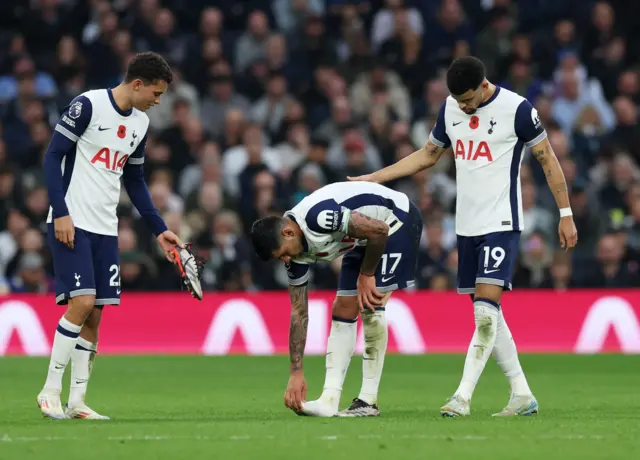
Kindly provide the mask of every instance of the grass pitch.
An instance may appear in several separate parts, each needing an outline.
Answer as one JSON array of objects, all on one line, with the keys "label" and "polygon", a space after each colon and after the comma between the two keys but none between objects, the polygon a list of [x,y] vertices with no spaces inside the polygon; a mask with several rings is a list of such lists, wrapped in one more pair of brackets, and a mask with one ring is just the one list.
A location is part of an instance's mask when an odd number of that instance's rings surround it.
[{"label": "grass pitch", "polygon": [[[0,358],[0,460],[49,459],[79,460],[126,459],[357,459],[508,459],[640,459],[640,356],[601,356],[526,355],[521,358],[530,383],[540,403],[541,413],[534,417],[499,419],[490,417],[508,402],[508,384],[495,364],[490,362],[475,392],[470,419],[442,419],[438,409],[457,386],[465,357],[459,355],[387,356],[380,397],[382,417],[367,419],[318,419],[296,416],[285,408],[282,401],[288,374],[287,357],[97,357],[87,402],[95,409],[113,418],[109,422],[90,422],[79,420],[53,421],[42,419],[34,401],[45,377],[47,360],[31,358]],[[320,394],[324,377],[324,358],[307,358],[308,399],[314,399]],[[361,376],[361,359],[355,356],[345,386],[341,408],[358,394]]]}]

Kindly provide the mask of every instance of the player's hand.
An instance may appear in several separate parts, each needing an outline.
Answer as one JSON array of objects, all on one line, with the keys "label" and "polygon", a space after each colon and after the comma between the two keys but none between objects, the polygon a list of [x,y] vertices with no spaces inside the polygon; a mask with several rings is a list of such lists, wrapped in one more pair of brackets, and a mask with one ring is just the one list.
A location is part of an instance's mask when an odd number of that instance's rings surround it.
[{"label": "player's hand", "polygon": [[350,181],[362,181],[378,183],[380,182],[376,179],[374,174],[372,173],[373,174],[368,174],[354,177],[348,176],[347,175],[347,180]]},{"label": "player's hand", "polygon": [[376,287],[376,280],[375,276],[368,276],[360,274],[357,281],[357,299],[359,308],[361,312],[364,312],[366,308],[373,312],[375,311],[375,308],[383,306],[383,300],[386,295],[379,292]]},{"label": "player's hand", "polygon": [[56,239],[66,245],[73,250],[74,244],[75,232],[75,228],[72,220],[70,215],[65,216],[54,219],[54,225],[55,235]]},{"label": "player's hand", "polygon": [[179,247],[184,247],[184,245],[181,241],[176,234],[169,230],[166,231],[159,235],[158,234],[157,240],[159,244],[163,250],[167,258],[170,262],[174,262],[174,255],[173,250],[177,244]]},{"label": "player's hand", "polygon": [[303,371],[295,371],[290,376],[284,397],[285,406],[296,412],[300,412],[302,409],[302,404],[306,399],[307,385]]},{"label": "player's hand", "polygon": [[577,234],[577,230],[572,216],[561,217],[558,229],[561,247],[567,251],[572,248],[576,246],[578,237]]}]

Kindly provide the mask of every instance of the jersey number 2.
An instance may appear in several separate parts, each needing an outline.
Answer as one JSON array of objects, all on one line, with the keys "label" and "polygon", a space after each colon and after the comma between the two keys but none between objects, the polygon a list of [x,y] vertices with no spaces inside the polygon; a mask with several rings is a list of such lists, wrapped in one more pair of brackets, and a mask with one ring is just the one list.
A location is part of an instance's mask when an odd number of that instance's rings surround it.
[{"label": "jersey number 2", "polygon": [[113,274],[110,279],[110,286],[120,286],[120,279],[119,266],[114,264],[110,266],[109,271],[110,273],[113,272]]}]

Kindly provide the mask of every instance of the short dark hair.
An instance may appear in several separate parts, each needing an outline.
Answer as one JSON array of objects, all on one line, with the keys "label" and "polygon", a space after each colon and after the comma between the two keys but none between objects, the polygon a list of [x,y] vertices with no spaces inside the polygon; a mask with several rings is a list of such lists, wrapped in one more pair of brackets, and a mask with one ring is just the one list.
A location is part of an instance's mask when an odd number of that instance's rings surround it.
[{"label": "short dark hair", "polygon": [[446,79],[448,88],[451,94],[456,95],[461,95],[470,90],[476,90],[481,84],[485,78],[485,67],[480,59],[470,56],[466,56],[454,60],[447,71]]},{"label": "short dark hair", "polygon": [[170,66],[164,58],[158,54],[153,52],[142,52],[133,57],[128,66],[124,82],[129,83],[136,79],[140,79],[147,85],[159,81],[164,81],[169,85],[173,79],[173,73]]},{"label": "short dark hair", "polygon": [[284,218],[276,216],[268,216],[254,222],[251,229],[251,237],[253,246],[256,253],[262,261],[267,261],[273,258],[273,252],[279,248],[281,243],[281,237],[280,233],[284,223]]}]

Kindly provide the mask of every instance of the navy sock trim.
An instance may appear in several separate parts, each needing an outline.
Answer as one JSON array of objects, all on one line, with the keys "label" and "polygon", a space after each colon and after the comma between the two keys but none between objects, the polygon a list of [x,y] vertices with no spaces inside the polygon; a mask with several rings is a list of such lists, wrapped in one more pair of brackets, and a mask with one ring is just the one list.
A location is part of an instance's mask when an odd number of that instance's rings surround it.
[{"label": "navy sock trim", "polygon": [[80,333],[78,332],[73,332],[68,330],[64,328],[60,325],[58,325],[56,330],[61,334],[67,337],[72,338],[76,338],[78,337]]},{"label": "navy sock trim", "polygon": [[474,303],[479,302],[487,303],[487,304],[491,305],[497,309],[500,310],[500,308],[501,308],[499,303],[494,301],[490,299],[484,298],[475,298]]},{"label": "navy sock trim", "polygon": [[75,347],[75,349],[83,351],[92,352],[94,352],[94,350],[91,350],[84,347],[78,344],[76,344]]},{"label": "navy sock trim", "polygon": [[334,321],[335,321],[352,324],[357,322],[357,318],[351,319],[351,320],[335,316],[334,314],[332,317],[333,322]]}]

